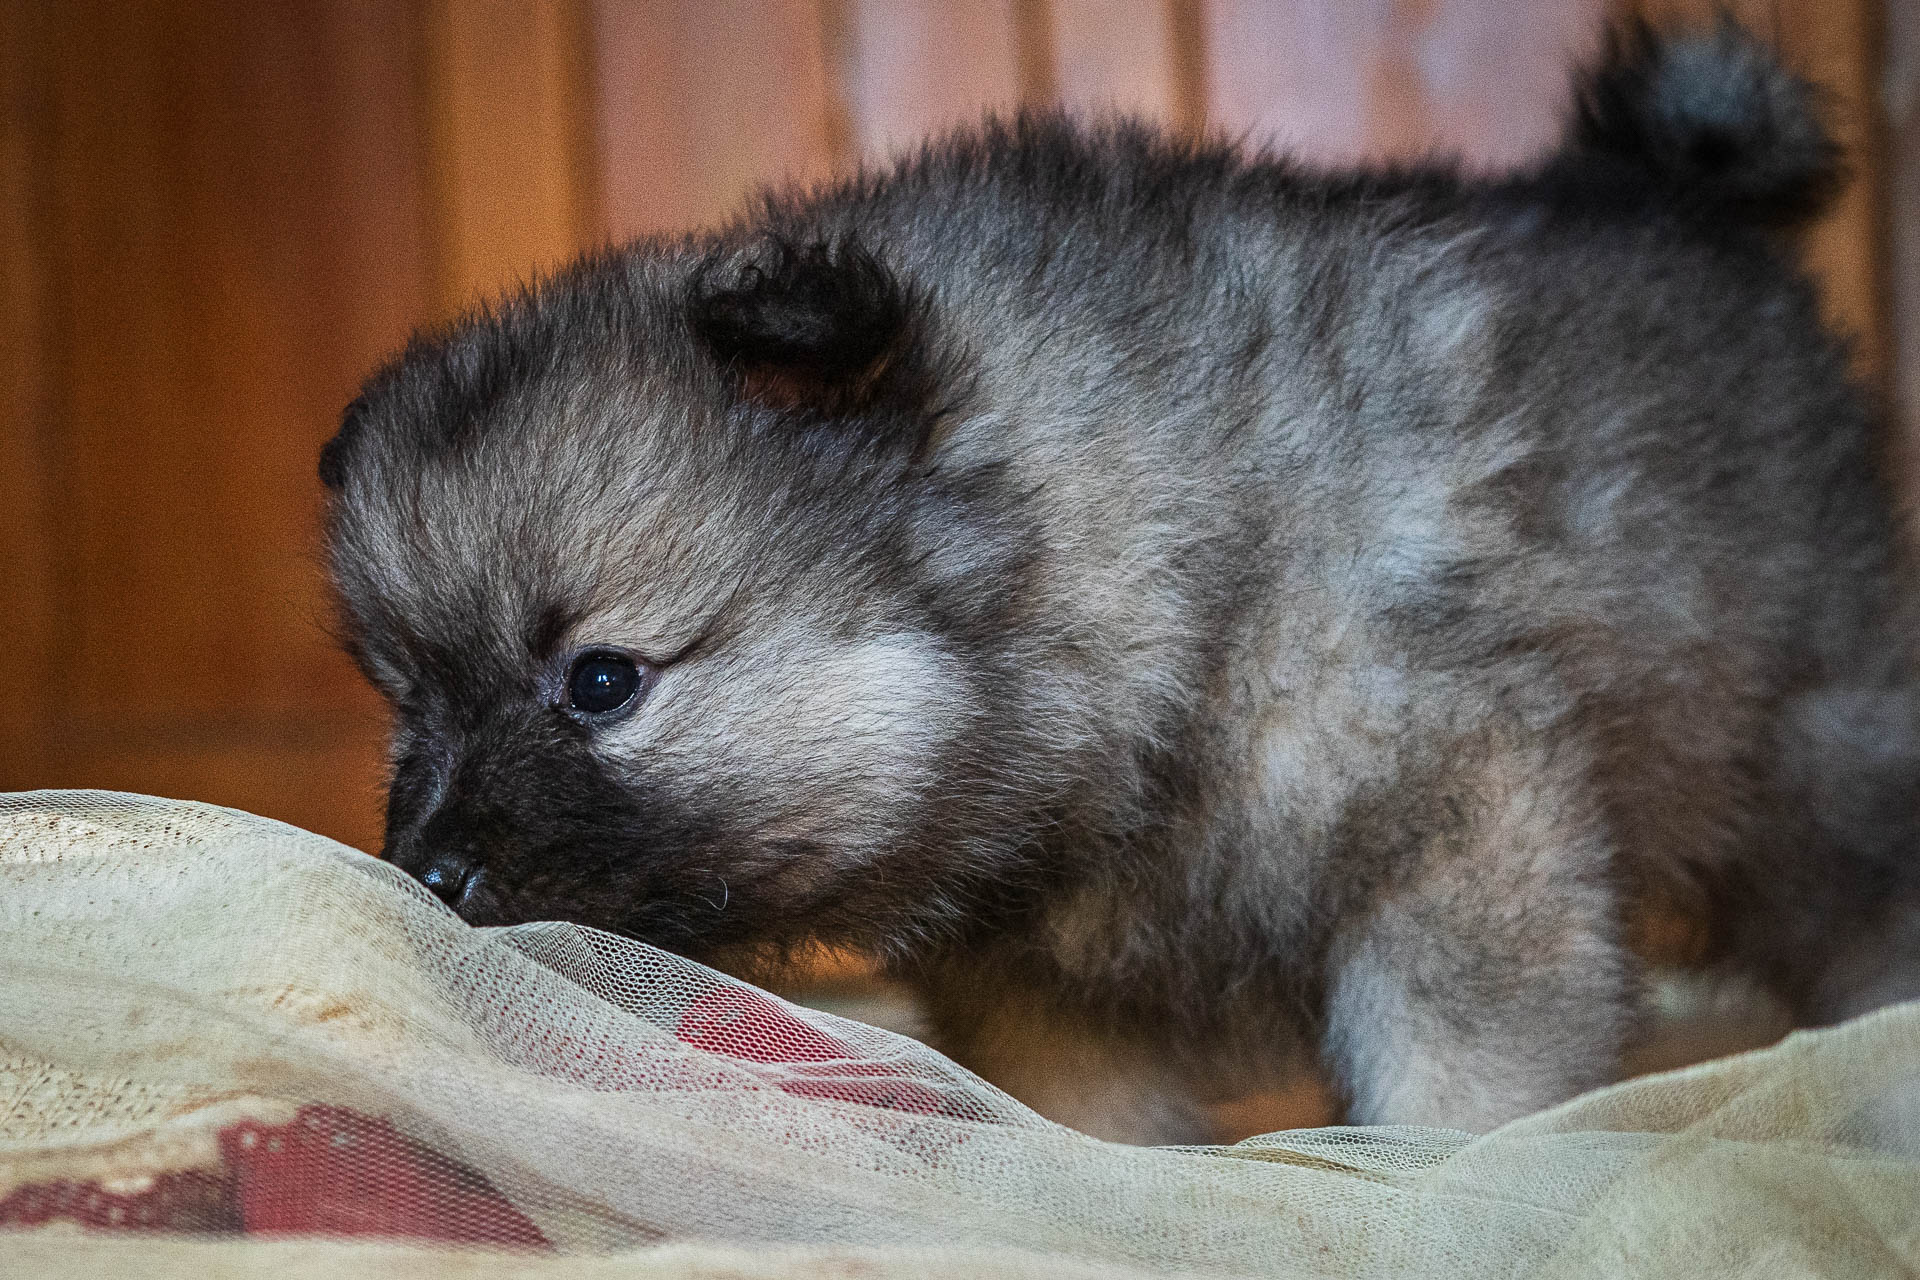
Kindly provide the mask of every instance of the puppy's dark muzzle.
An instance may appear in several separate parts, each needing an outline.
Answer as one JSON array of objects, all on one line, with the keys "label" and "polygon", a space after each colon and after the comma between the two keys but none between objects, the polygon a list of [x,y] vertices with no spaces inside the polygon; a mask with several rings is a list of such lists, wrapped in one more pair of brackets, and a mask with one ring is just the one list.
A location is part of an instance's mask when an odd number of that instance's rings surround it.
[{"label": "puppy's dark muzzle", "polygon": [[415,878],[458,914],[472,923],[482,923],[495,905],[485,856],[477,844],[465,841],[441,841],[423,840],[396,847],[391,841],[384,853],[386,859]]},{"label": "puppy's dark muzzle", "polygon": [[417,878],[447,905],[458,911],[478,892],[484,873],[479,863],[462,853],[437,854],[422,870],[415,873]]}]

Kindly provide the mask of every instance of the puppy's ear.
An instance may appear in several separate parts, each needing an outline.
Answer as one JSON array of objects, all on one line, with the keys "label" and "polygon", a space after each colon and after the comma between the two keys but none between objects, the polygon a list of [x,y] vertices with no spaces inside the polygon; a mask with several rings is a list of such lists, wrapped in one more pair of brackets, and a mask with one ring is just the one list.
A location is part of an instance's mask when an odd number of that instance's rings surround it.
[{"label": "puppy's ear", "polygon": [[1639,191],[1723,224],[1738,223],[1790,231],[1819,215],[1844,185],[1843,155],[1823,120],[1820,92],[1787,69],[1770,48],[1738,25],[1723,9],[1715,26],[1699,31],[1662,32],[1639,20],[1611,30],[1601,62],[1576,78],[1575,111],[1562,149],[1545,170],[1584,198],[1596,195],[1614,203]]},{"label": "puppy's ear", "polygon": [[851,241],[802,244],[768,236],[742,249],[716,253],[695,269],[687,309],[694,332],[751,401],[770,407],[836,415],[879,409],[908,409],[927,392],[925,366],[919,351],[924,312],[901,281],[872,255]]}]

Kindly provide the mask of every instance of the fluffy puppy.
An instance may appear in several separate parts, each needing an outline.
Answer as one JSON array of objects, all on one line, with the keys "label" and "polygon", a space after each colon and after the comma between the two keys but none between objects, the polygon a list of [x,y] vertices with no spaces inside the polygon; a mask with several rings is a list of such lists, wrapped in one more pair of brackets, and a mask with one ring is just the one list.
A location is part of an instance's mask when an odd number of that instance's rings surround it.
[{"label": "fluffy puppy", "polygon": [[1690,959],[1750,972],[1814,1022],[1915,992],[1920,981],[1920,740],[1907,583],[1865,408],[1788,239],[1835,185],[1836,156],[1799,83],[1732,27],[1671,41],[1631,31],[1583,78],[1562,148],[1524,175],[1476,180],[1443,168],[1329,174],[1132,125],[1029,116],[956,134],[899,163],[808,194],[777,195],[717,234],[610,250],[411,346],[370,380],[320,462],[348,648],[395,709],[387,852],[476,924],[560,916],[735,965],[811,940],[863,948],[924,995],[941,1045],[1048,1113],[1100,1134],[1150,1142],[1204,1138],[1203,1104],[1317,1057],[1357,1120],[1485,1128],[1610,1079],[1632,1026],[1639,972],[1671,919],[1690,921]]}]

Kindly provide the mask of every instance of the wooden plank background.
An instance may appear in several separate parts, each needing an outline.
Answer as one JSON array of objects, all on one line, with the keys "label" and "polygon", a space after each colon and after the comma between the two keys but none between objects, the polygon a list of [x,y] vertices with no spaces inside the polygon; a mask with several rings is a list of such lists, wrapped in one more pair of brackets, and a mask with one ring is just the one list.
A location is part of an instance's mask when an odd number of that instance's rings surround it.
[{"label": "wooden plank background", "polygon": [[1881,201],[1869,214],[1884,218],[1885,261],[1874,274],[1885,282],[1887,376],[1896,418],[1905,428],[1896,438],[1909,494],[1920,494],[1920,0],[1891,0],[1887,7],[1880,42],[1884,54],[1882,87],[1883,119]]},{"label": "wooden plank background", "polygon": [[[239,0],[103,0],[76,6],[0,1],[0,685],[0,787],[99,785],[220,801],[378,847],[381,710],[325,636],[326,598],[318,571],[316,453],[361,377],[410,331],[594,243],[719,220],[759,183],[812,180],[994,107],[1043,102],[1142,112],[1178,129],[1221,128],[1330,162],[1447,149],[1489,168],[1521,161],[1553,134],[1568,60],[1588,49],[1614,0],[316,0],[296,7]],[[1894,0],[1895,22],[1873,0],[1747,0],[1734,4],[1831,86],[1862,177],[1812,249],[1839,321],[1860,334],[1871,369],[1912,389],[1915,339],[1889,317],[1913,315],[1916,258],[1912,48],[1885,59],[1893,112],[1880,101],[1885,33],[1914,38],[1913,0]],[[1691,0],[1642,0],[1647,12],[1699,11]]]}]

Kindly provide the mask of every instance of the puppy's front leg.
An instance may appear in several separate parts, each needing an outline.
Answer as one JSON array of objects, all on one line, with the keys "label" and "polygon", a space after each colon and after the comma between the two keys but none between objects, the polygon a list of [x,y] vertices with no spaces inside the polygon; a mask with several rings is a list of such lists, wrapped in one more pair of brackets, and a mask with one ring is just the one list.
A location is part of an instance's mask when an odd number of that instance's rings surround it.
[{"label": "puppy's front leg", "polygon": [[1620,940],[1608,836],[1576,766],[1546,750],[1480,740],[1463,746],[1442,782],[1367,828],[1390,870],[1370,894],[1361,894],[1332,952],[1324,1054],[1349,1101],[1349,1122],[1410,1124],[1483,1131],[1616,1078],[1636,977]]}]

